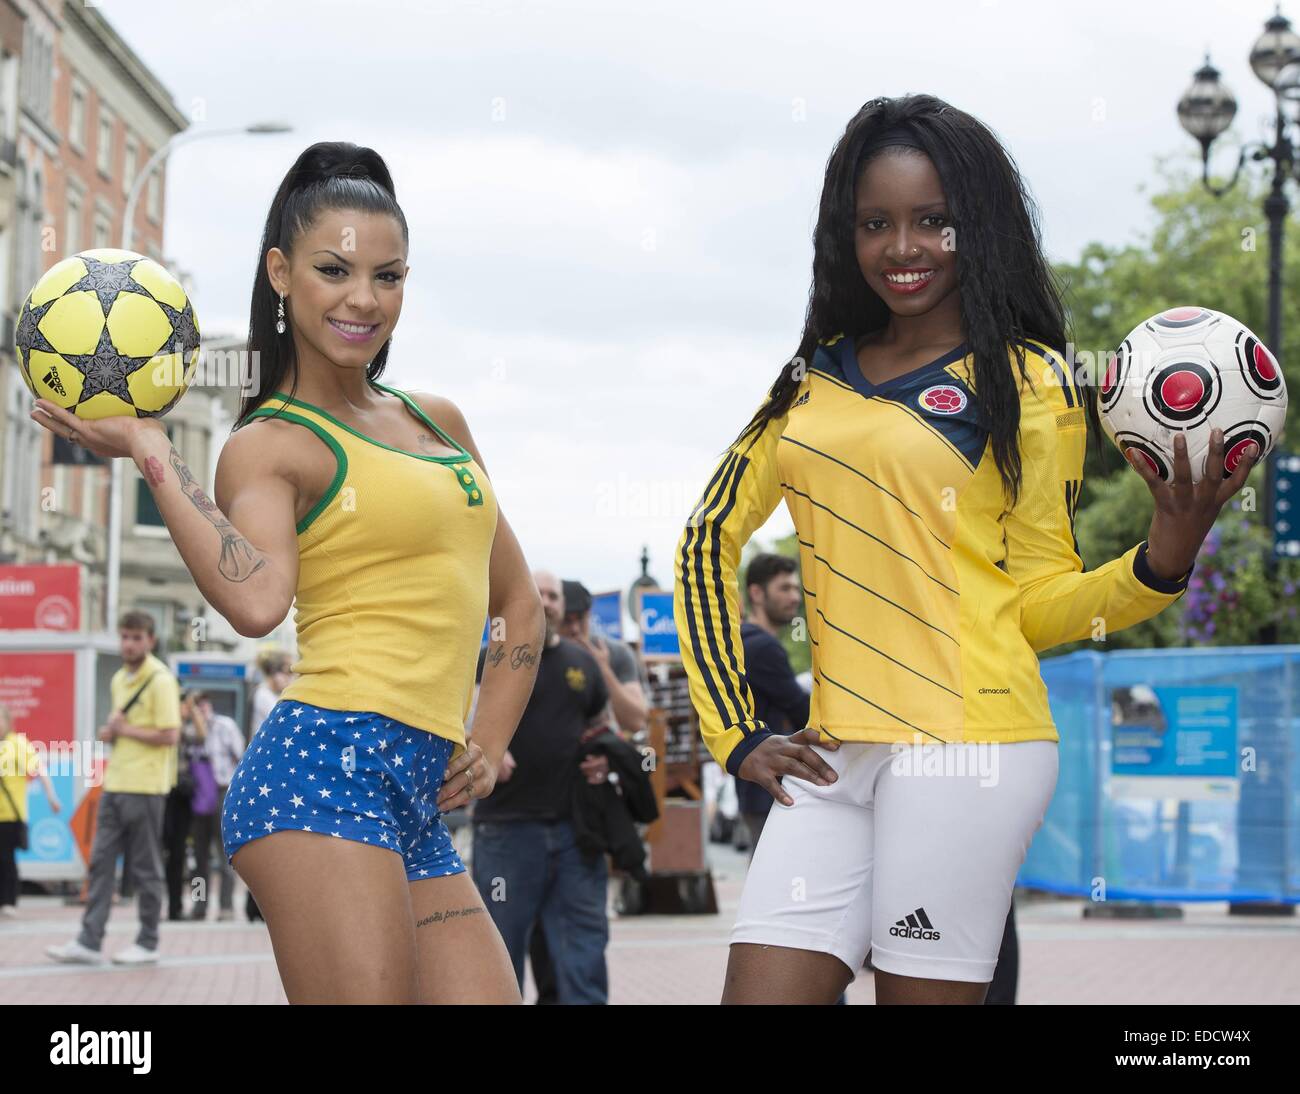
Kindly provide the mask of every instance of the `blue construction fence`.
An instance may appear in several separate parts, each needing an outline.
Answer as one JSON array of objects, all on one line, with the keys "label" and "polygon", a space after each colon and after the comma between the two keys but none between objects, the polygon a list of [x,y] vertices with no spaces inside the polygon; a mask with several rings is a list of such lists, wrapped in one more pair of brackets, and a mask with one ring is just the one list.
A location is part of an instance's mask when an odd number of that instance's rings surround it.
[{"label": "blue construction fence", "polygon": [[1107,900],[1300,902],[1300,645],[1107,652],[1083,651],[1041,662],[1060,741],[1060,771],[1056,793],[1019,875],[1020,886]]}]

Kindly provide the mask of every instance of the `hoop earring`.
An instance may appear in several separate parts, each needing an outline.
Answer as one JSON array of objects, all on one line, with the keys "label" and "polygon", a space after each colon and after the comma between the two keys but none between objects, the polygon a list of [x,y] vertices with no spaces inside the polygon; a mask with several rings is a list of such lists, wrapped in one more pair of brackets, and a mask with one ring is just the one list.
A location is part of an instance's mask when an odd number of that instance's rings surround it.
[{"label": "hoop earring", "polygon": [[286,328],[284,302],[285,298],[283,293],[280,292],[276,328],[277,334],[284,335]]}]

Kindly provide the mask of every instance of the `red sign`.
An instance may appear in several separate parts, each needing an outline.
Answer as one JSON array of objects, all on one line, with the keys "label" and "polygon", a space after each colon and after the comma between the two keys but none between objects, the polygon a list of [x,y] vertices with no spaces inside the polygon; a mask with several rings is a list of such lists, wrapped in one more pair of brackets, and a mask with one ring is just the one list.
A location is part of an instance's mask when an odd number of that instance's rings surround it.
[{"label": "red sign", "polygon": [[81,629],[80,608],[80,587],[81,565],[71,563],[44,565],[0,565],[0,630],[24,630],[77,631]]},{"label": "red sign", "polygon": [[0,700],[10,711],[13,731],[26,735],[29,740],[49,745],[58,742],[72,742],[75,738],[74,708],[75,694],[75,654],[70,651],[48,652],[24,652],[2,651],[0,655]]}]

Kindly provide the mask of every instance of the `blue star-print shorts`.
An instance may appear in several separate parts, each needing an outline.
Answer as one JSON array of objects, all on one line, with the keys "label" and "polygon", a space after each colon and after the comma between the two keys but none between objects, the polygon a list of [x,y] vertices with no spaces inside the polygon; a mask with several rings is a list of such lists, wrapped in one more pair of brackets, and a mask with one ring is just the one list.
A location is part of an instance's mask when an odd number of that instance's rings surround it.
[{"label": "blue star-print shorts", "polygon": [[225,796],[221,819],[222,840],[228,861],[247,842],[281,830],[299,830],[386,847],[402,855],[409,881],[466,871],[435,802],[454,746],[450,740],[372,712],[340,711],[283,699],[275,705],[248,745]]}]

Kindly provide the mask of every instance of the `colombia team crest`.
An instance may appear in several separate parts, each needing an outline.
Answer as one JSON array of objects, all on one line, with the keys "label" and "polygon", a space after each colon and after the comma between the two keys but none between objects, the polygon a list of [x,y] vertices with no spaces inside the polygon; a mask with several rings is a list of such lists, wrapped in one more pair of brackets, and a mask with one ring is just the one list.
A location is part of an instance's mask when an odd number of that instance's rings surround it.
[{"label": "colombia team crest", "polygon": [[920,393],[917,400],[920,407],[933,413],[950,415],[960,413],[967,405],[968,400],[966,394],[957,386],[945,383],[929,386]]}]

